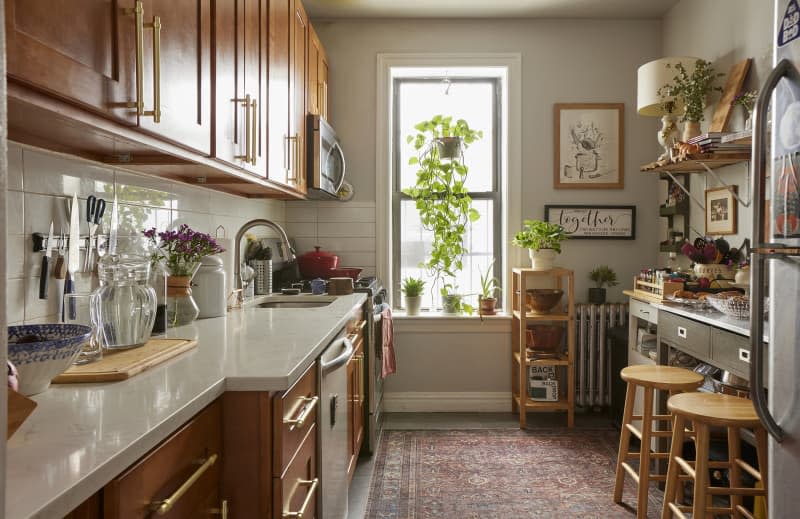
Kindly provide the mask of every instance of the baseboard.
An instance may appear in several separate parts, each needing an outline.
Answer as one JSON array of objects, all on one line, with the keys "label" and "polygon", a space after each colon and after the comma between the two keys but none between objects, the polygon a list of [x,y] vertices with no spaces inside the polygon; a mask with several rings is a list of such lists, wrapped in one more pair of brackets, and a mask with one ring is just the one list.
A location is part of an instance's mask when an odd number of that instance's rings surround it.
[{"label": "baseboard", "polygon": [[384,394],[383,401],[384,411],[389,412],[509,412],[511,408],[511,392],[395,392]]}]

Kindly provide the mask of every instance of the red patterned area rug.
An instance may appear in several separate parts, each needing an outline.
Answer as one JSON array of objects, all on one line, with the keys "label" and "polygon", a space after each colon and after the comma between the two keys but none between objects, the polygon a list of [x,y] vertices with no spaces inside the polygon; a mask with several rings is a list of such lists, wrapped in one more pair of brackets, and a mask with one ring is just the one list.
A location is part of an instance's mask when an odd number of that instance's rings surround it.
[{"label": "red patterned area rug", "polygon": [[[635,518],[635,510],[613,503],[613,493],[619,433],[612,429],[547,429],[539,430],[485,429],[467,430],[384,431],[378,452],[365,517],[378,519],[601,518]],[[660,517],[661,492],[651,487],[649,517]],[[635,506],[635,487],[627,476],[624,503]]]}]

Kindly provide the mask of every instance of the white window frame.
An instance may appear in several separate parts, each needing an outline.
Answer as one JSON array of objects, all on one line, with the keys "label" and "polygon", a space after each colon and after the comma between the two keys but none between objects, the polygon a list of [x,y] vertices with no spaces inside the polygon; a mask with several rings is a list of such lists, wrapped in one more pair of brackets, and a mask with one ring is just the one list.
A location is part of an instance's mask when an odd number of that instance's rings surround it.
[{"label": "white window frame", "polygon": [[[458,67],[489,67],[502,69],[502,88],[501,147],[503,151],[500,163],[502,216],[500,233],[505,246],[502,269],[504,287],[509,287],[511,266],[523,264],[524,257],[522,249],[510,246],[510,241],[521,226],[521,156],[522,142],[521,126],[522,114],[521,91],[521,53],[494,53],[472,54],[446,53],[379,53],[377,57],[376,162],[376,268],[378,276],[391,291],[399,290],[400,280],[392,280],[392,138],[393,68],[433,67],[437,68]],[[503,292],[504,308],[510,308],[510,289]],[[434,313],[423,317],[443,317]]]}]

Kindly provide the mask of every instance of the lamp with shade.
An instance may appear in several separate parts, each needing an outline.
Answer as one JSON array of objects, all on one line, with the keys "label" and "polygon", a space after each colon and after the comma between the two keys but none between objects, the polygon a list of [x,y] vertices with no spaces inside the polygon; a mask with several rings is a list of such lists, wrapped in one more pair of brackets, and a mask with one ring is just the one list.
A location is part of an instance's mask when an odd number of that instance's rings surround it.
[{"label": "lamp with shade", "polygon": [[657,117],[661,117],[662,125],[657,134],[659,144],[665,149],[658,161],[668,160],[670,156],[670,149],[678,133],[676,122],[676,118],[684,109],[680,99],[670,96],[659,95],[659,89],[672,83],[676,73],[674,65],[681,63],[690,75],[698,58],[682,56],[661,58],[647,63],[639,67],[637,74],[637,110],[640,115]]}]

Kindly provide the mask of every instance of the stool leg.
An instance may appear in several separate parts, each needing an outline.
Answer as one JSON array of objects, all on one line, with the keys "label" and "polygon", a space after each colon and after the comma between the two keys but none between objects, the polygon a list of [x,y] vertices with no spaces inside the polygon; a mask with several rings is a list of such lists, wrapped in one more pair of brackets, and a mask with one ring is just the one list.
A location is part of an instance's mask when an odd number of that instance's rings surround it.
[{"label": "stool leg", "polygon": [[768,500],[769,489],[768,480],[768,458],[767,435],[766,430],[762,427],[759,426],[754,430],[756,443],[757,459],[759,467],[758,468],[761,479],[761,483],[765,493],[764,500],[765,506],[767,509],[767,517],[769,517]]},{"label": "stool leg", "polygon": [[647,519],[647,514],[649,494],[649,485],[651,470],[650,464],[651,460],[651,439],[654,390],[652,387],[644,387],[644,404],[641,433],[642,438],[640,449],[639,479],[637,509],[637,519]]},{"label": "stool leg", "polygon": [[626,396],[620,434],[620,441],[616,469],[616,478],[614,494],[614,503],[622,503],[622,498],[625,472],[622,463],[626,460],[630,442],[630,433],[625,424],[630,424],[633,415],[633,411],[636,387],[635,385],[629,382],[626,389]]},{"label": "stool leg", "polygon": [[[727,430],[728,452],[729,474],[729,484],[731,488],[741,488],[741,470],[735,459],[741,458],[741,447],[740,442],[739,429],[735,427],[729,426]],[[732,509],[732,514],[735,519],[741,519],[741,514],[736,507],[742,504],[742,495],[730,495],[730,505]]]},{"label": "stool leg", "polygon": [[679,482],[678,478],[680,471],[678,464],[674,462],[674,458],[682,455],[682,447],[684,439],[684,433],[685,421],[684,417],[680,415],[676,415],[674,419],[673,432],[668,462],[668,466],[661,518],[668,519],[672,519],[672,512],[668,504],[675,501],[676,495],[679,487],[682,487]]},{"label": "stool leg", "polygon": [[693,508],[692,519],[700,519],[706,517],[706,505],[709,480],[708,468],[709,444],[709,429],[707,424],[702,423],[695,421],[696,441],[696,451],[695,474],[693,501]]}]

